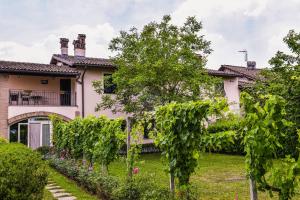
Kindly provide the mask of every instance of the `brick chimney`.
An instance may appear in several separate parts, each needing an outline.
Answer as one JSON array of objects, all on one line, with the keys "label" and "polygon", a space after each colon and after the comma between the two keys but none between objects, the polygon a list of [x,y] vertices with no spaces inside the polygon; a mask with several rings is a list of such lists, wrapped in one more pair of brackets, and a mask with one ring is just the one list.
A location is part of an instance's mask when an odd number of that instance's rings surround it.
[{"label": "brick chimney", "polygon": [[247,61],[247,69],[254,70],[252,69],[256,69],[256,62],[254,61]]},{"label": "brick chimney", "polygon": [[61,51],[61,55],[68,55],[68,45],[69,39],[65,38],[60,38]]},{"label": "brick chimney", "polygon": [[77,40],[75,40],[73,41],[74,49],[74,56],[78,56],[85,57],[85,41],[86,35],[84,34],[78,34],[78,36]]}]

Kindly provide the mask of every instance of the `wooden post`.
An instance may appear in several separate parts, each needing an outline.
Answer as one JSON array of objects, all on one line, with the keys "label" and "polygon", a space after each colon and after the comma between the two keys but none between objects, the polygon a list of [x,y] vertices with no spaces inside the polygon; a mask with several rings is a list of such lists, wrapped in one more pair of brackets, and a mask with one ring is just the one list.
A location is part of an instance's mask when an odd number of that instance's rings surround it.
[{"label": "wooden post", "polygon": [[131,139],[131,135],[130,137],[131,129],[131,121],[130,117],[127,117],[126,119],[127,133],[127,156],[128,154],[129,149],[130,151]]},{"label": "wooden post", "polygon": [[250,175],[249,183],[250,185],[250,200],[258,200],[257,190],[256,185],[256,183],[252,176]]},{"label": "wooden post", "polygon": [[170,172],[170,191],[174,198],[175,192],[175,180],[174,173],[172,172]]},{"label": "wooden post", "polygon": [[128,117],[126,118],[127,134],[127,164],[128,174],[128,178],[131,179],[132,175],[132,170],[130,166],[128,165],[130,165],[129,162],[132,162],[128,160],[129,153],[131,146],[131,121],[130,117]]}]

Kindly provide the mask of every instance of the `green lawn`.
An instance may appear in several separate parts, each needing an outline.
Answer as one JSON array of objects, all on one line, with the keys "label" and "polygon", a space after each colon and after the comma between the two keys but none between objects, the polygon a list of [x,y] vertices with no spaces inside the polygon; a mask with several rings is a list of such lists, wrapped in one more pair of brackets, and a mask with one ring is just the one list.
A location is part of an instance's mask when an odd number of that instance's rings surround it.
[{"label": "green lawn", "polygon": [[[49,167],[49,179],[50,179],[56,183],[56,184],[62,188],[67,192],[72,194],[73,196],[77,197],[78,200],[96,200],[97,198],[95,196],[91,195],[84,190],[84,189],[80,187],[73,181],[67,178],[59,173],[55,170]],[[48,195],[46,199],[44,196],[44,200],[53,200]]]},{"label": "green lawn", "polygon": [[[212,154],[204,153],[199,160],[199,166],[195,173],[191,179],[192,182],[200,193],[200,199],[209,200],[227,200],[234,199],[235,193],[237,193],[240,200],[249,199],[249,187],[248,182],[245,177],[245,169],[244,158],[241,156],[226,155],[218,154]],[[160,154],[148,154],[141,157],[144,162],[139,165],[140,169],[140,173],[155,173],[155,178],[157,183],[168,188],[168,177],[163,170],[163,165],[160,159]],[[125,176],[126,165],[125,161],[121,159],[121,160],[115,162],[109,166],[109,170],[110,174],[120,177]],[[279,199],[274,197],[271,199],[267,193],[259,193],[259,198],[264,200],[275,199]],[[300,199],[299,193],[294,199]]]},{"label": "green lawn", "polygon": [[44,195],[43,200],[55,200],[55,199],[50,192],[46,189],[44,191]]}]

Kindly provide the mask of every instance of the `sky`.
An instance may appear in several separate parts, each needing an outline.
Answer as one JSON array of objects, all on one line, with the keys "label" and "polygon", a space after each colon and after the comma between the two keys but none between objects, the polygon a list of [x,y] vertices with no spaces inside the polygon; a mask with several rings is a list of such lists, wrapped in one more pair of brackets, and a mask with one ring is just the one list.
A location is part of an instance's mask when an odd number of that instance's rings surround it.
[{"label": "sky", "polygon": [[300,32],[300,0],[170,0],[13,0],[0,0],[0,60],[22,61],[27,62],[49,63],[53,53],[60,53],[59,38],[64,37],[69,38],[69,54],[73,54],[72,40],[76,39],[78,33],[83,33],[87,35],[86,42],[86,56],[107,58],[113,54],[108,49],[108,45],[111,39],[117,36],[120,30],[128,30],[133,26],[140,29],[146,24],[152,21],[160,21],[164,15],[169,14],[172,18],[172,24],[182,25],[188,16],[194,16],[203,23],[203,28],[201,32],[205,39],[210,40],[213,51],[208,58],[207,68],[218,69],[222,64],[245,65],[244,56],[237,51],[246,49],[248,53],[248,59],[256,62],[259,68],[268,67],[268,60],[278,51],[289,51],[281,39],[292,29]]}]

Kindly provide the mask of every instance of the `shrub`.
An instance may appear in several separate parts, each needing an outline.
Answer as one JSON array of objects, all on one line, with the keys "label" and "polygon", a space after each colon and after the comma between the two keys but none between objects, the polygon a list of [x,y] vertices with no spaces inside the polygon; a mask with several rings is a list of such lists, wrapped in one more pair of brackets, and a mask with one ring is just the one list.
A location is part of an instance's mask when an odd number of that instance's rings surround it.
[{"label": "shrub", "polygon": [[149,174],[144,174],[146,175],[139,175],[129,180],[124,180],[116,190],[114,190],[113,195],[113,199],[116,200],[165,200],[170,199],[170,195],[171,195],[168,189],[166,188],[159,187],[154,181],[153,175]]},{"label": "shrub", "polygon": [[51,147],[49,146],[40,146],[42,147],[38,147],[35,151],[39,152],[41,155],[45,156],[50,153],[51,149]]},{"label": "shrub", "polygon": [[43,161],[41,160],[40,155],[25,146],[21,144],[6,144],[4,145],[0,145],[0,193],[1,199],[14,200],[16,199],[21,200],[38,200],[43,198],[43,191],[45,186],[47,182],[47,174],[46,167]]},{"label": "shrub", "polygon": [[88,191],[93,194],[97,194],[98,197],[103,200],[110,199],[112,194],[112,191],[117,187],[118,183],[116,179],[116,178],[107,175],[99,174],[93,171],[89,171],[87,167],[83,166],[81,166],[74,160],[64,160],[54,157],[50,157],[49,162],[50,166],[54,168],[60,172],[61,173],[77,182],[79,185],[83,187]]},{"label": "shrub", "polygon": [[229,117],[223,118],[222,118],[211,124],[207,127],[208,134],[209,133],[215,133],[227,131],[232,130],[237,130],[241,127],[240,126],[242,120],[236,116],[232,115],[227,116]]},{"label": "shrub", "polygon": [[0,145],[3,144],[7,144],[9,142],[4,138],[0,137]]},{"label": "shrub", "polygon": [[229,153],[232,154],[244,154],[243,134],[242,133],[238,131],[234,131],[230,130],[231,131],[226,131],[215,133],[205,135],[201,140],[201,144],[200,146],[205,150],[211,152]]}]

